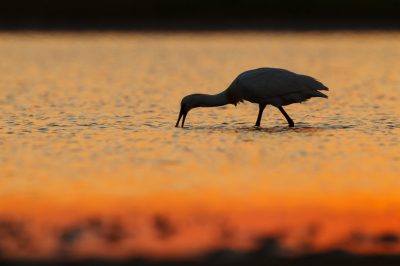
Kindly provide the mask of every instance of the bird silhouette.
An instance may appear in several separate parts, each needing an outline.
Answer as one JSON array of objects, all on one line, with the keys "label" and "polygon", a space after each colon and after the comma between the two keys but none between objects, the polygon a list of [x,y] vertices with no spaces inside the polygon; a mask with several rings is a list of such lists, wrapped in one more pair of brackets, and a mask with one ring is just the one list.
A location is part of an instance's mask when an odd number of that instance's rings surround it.
[{"label": "bird silhouette", "polygon": [[318,90],[330,90],[320,82],[309,76],[297,74],[284,69],[272,68],[260,68],[252,70],[246,71],[238,76],[225,91],[215,95],[199,94],[192,94],[187,96],[182,99],[180,112],[176,127],[177,127],[182,116],[182,128],[187,114],[191,109],[198,107],[215,107],[230,104],[236,105],[245,100],[250,102],[259,104],[259,111],[257,120],[255,126],[259,127],[264,109],[269,104],[279,109],[287,120],[290,127],[294,127],[294,122],[285,111],[282,107],[290,104],[303,102],[313,97],[320,97],[327,98],[329,97]]}]

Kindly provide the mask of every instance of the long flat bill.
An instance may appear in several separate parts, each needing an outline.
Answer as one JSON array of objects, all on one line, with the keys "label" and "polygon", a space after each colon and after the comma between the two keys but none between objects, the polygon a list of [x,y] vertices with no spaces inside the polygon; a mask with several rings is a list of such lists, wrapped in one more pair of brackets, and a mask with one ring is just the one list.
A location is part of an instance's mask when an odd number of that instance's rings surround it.
[{"label": "long flat bill", "polygon": [[179,125],[180,120],[183,114],[184,114],[183,109],[182,107],[179,114],[179,117],[175,127],[178,127]]},{"label": "long flat bill", "polygon": [[181,127],[183,128],[185,120],[187,114],[186,112],[183,116],[182,122],[182,126]]}]

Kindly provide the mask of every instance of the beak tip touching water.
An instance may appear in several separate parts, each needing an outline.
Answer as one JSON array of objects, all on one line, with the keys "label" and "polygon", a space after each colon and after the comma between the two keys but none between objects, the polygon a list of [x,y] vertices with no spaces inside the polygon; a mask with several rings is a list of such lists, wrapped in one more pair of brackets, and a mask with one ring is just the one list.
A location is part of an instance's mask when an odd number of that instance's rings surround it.
[{"label": "beak tip touching water", "polygon": [[181,108],[179,115],[178,121],[177,122],[175,126],[175,127],[179,127],[179,123],[182,116],[183,116],[182,123],[181,127],[183,127],[187,113],[184,112],[183,108]]},{"label": "beak tip touching water", "polygon": [[175,126],[175,127],[179,127],[179,123],[181,116],[179,116],[178,120]]}]

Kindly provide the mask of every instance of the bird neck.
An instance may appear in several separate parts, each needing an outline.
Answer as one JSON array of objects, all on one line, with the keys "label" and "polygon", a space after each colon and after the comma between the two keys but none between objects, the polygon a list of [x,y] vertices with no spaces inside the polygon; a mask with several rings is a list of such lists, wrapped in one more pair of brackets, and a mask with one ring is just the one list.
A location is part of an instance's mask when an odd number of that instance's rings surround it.
[{"label": "bird neck", "polygon": [[224,91],[220,93],[215,95],[211,95],[203,94],[199,95],[197,99],[198,99],[199,105],[202,107],[213,107],[222,106],[230,103],[226,94],[226,91]]}]

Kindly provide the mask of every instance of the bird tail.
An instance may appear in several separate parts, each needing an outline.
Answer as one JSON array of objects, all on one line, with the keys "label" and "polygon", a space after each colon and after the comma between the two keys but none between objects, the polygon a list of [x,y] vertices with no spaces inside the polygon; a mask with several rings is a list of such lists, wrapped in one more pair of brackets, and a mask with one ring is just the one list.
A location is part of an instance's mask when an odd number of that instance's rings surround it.
[{"label": "bird tail", "polygon": [[304,91],[302,92],[294,93],[287,95],[279,97],[273,98],[268,99],[268,103],[276,107],[288,105],[294,103],[299,103],[304,102],[308,100],[313,97],[317,97],[328,98],[328,96],[318,91]]},{"label": "bird tail", "polygon": [[306,97],[308,98],[315,97],[319,97],[328,98],[328,96],[321,92],[317,91],[308,91],[306,92],[301,93],[308,96]]}]

